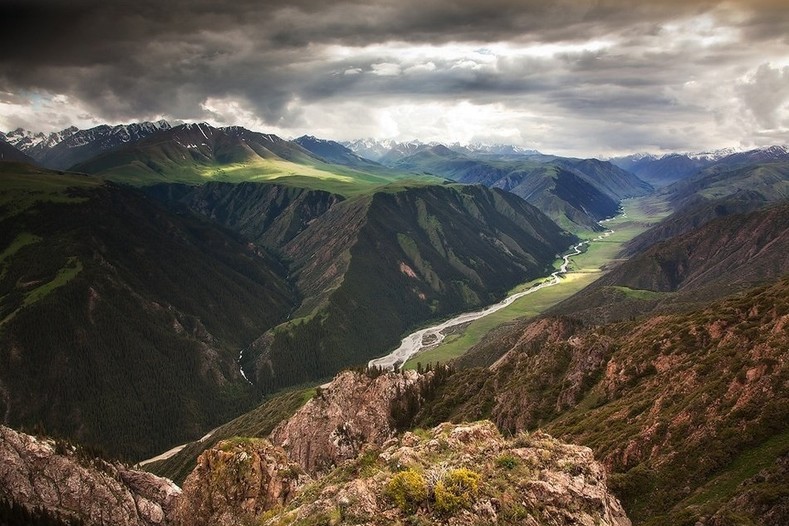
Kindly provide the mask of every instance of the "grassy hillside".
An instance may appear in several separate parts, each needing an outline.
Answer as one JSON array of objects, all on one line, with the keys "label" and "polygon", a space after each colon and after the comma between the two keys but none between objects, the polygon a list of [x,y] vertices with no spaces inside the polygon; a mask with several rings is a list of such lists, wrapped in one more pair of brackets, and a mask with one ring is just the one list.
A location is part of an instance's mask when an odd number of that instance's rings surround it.
[{"label": "grassy hillside", "polygon": [[668,197],[677,209],[694,202],[699,196],[711,200],[744,197],[750,201],[757,197],[763,200],[772,202],[789,199],[789,163],[785,162],[770,163],[752,163],[734,168],[728,165],[716,165],[706,169],[691,177],[680,181],[664,189],[662,193]]},{"label": "grassy hillside", "polygon": [[0,184],[3,190],[0,194],[0,220],[26,211],[33,205],[44,202],[73,203],[83,201],[84,197],[72,189],[93,188],[103,185],[103,180],[82,175],[58,172],[36,167],[27,163],[3,162],[0,166]]},{"label": "grassy hillside", "polygon": [[348,166],[330,163],[294,142],[284,140],[274,135],[257,133],[237,127],[215,128],[206,124],[189,124],[162,131],[141,140],[121,146],[74,166],[73,170],[97,175],[110,180],[141,186],[162,183],[200,184],[211,181],[239,183],[246,181],[271,182],[347,195],[363,193],[404,176],[402,172],[394,171],[379,165]]},{"label": "grassy hillside", "polygon": [[293,305],[293,292],[285,280],[285,268],[263,250],[205,222],[173,214],[136,191],[111,185],[101,186],[93,179],[42,172],[3,174],[3,210],[0,233],[0,413],[9,425],[30,427],[40,425],[49,433],[62,435],[127,458],[141,458],[194,436],[253,405],[258,395],[241,376],[235,362],[240,349],[270,327],[282,321]]}]

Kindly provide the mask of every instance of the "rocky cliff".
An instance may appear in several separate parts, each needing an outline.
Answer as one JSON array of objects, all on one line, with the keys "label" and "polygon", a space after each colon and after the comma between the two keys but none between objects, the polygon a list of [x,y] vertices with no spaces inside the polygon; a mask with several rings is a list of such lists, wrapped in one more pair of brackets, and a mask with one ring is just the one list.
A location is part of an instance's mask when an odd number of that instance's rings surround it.
[{"label": "rocky cliff", "polygon": [[316,521],[328,518],[331,524],[400,524],[404,523],[465,525],[480,524],[627,526],[631,524],[616,498],[607,491],[605,470],[595,462],[590,449],[562,443],[543,433],[523,434],[506,441],[490,421],[461,425],[443,424],[429,431],[410,433],[389,441],[381,448],[370,448],[354,461],[344,464],[327,477],[307,486],[291,505],[264,524],[277,524],[281,521]]},{"label": "rocky cliff", "polygon": [[274,447],[266,440],[237,438],[224,441],[201,455],[195,468],[184,483],[184,496],[178,504],[176,523],[185,526],[230,526],[252,520],[263,512],[287,504],[293,497],[297,489],[309,479],[298,466],[290,462],[282,449]]},{"label": "rocky cliff", "polygon": [[318,394],[291,417],[277,426],[271,434],[272,442],[283,447],[288,453],[290,459],[309,472],[314,472],[329,468],[344,460],[355,458],[366,444],[380,445],[394,436],[395,432],[391,417],[392,405],[406,390],[427,378],[412,371],[400,373],[386,373],[373,378],[367,374],[353,371],[342,372],[327,386],[319,390]]},{"label": "rocky cliff", "polygon": [[91,457],[78,448],[48,439],[41,439],[0,426],[0,497],[22,504],[29,508],[42,508],[50,514],[65,520],[81,520],[86,526],[164,526],[168,524],[181,491],[171,481],[128,468],[118,463],[111,463]]}]

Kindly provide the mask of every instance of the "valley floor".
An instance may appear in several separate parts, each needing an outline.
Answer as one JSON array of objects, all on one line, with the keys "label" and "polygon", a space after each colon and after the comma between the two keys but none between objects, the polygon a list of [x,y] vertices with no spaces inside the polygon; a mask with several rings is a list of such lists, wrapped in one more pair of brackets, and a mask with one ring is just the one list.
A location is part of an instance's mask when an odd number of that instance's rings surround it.
[{"label": "valley floor", "polygon": [[[668,215],[669,211],[667,204],[652,196],[623,201],[623,213],[604,224],[612,230],[613,234],[588,244],[584,252],[571,258],[567,273],[563,275],[557,285],[543,288],[519,299],[502,309],[464,325],[453,328],[440,345],[420,352],[405,363],[404,369],[416,369],[419,363],[423,364],[440,362],[445,363],[463,354],[483,340],[491,330],[518,319],[529,319],[537,316],[551,307],[568,298],[601,277],[609,266],[617,262],[617,257],[624,244]],[[514,294],[535,286],[546,279],[542,278],[520,285],[509,293]],[[588,236],[591,240],[597,234]]]}]

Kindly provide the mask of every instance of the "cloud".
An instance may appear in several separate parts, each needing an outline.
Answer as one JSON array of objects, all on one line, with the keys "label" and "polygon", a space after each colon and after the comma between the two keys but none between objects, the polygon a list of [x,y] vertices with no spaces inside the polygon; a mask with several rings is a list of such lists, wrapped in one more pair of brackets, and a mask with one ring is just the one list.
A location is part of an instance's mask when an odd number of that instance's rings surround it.
[{"label": "cloud", "polygon": [[737,91],[741,97],[745,108],[752,114],[759,126],[766,129],[774,129],[780,127],[789,128],[789,65],[781,68],[773,67],[769,64],[762,64],[743,81],[738,84]]},{"label": "cloud", "polygon": [[[457,133],[450,127],[463,126],[462,121],[442,118],[441,111],[453,111],[481,124],[463,136],[496,135],[482,128],[502,126],[508,136],[534,142],[536,133],[545,148],[578,150],[580,144],[591,153],[618,148],[653,149],[669,147],[679,140],[695,141],[702,149],[724,141],[754,142],[779,139],[785,114],[770,108],[785,103],[774,83],[785,83],[789,49],[789,7],[779,1],[724,2],[697,0],[634,3],[623,0],[488,0],[364,0],[284,0],[186,1],[8,0],[0,4],[0,107],[0,125],[52,129],[58,126],[105,120],[113,122],[158,118],[242,123],[283,134],[370,135]],[[399,117],[421,112],[434,123]],[[58,96],[68,97],[69,108],[54,100]],[[731,105],[747,109],[732,116]]]},{"label": "cloud", "polygon": [[400,65],[395,63],[388,62],[371,64],[371,73],[378,76],[396,76],[400,74],[401,70]]}]

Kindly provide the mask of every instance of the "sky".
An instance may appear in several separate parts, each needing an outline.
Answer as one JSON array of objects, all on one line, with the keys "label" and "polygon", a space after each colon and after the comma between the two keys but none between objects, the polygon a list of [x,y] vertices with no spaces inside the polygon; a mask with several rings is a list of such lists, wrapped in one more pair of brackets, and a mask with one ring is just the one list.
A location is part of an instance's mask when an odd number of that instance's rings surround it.
[{"label": "sky", "polygon": [[81,128],[156,119],[241,126],[290,138],[306,134],[337,140],[364,138],[517,145],[563,155],[606,156],[637,152],[701,151],[727,147],[744,148],[789,143],[789,0],[714,1],[698,0],[637,1],[633,0],[230,0],[222,1],[186,0],[0,0],[0,131],[18,128],[48,132],[74,125]]}]

